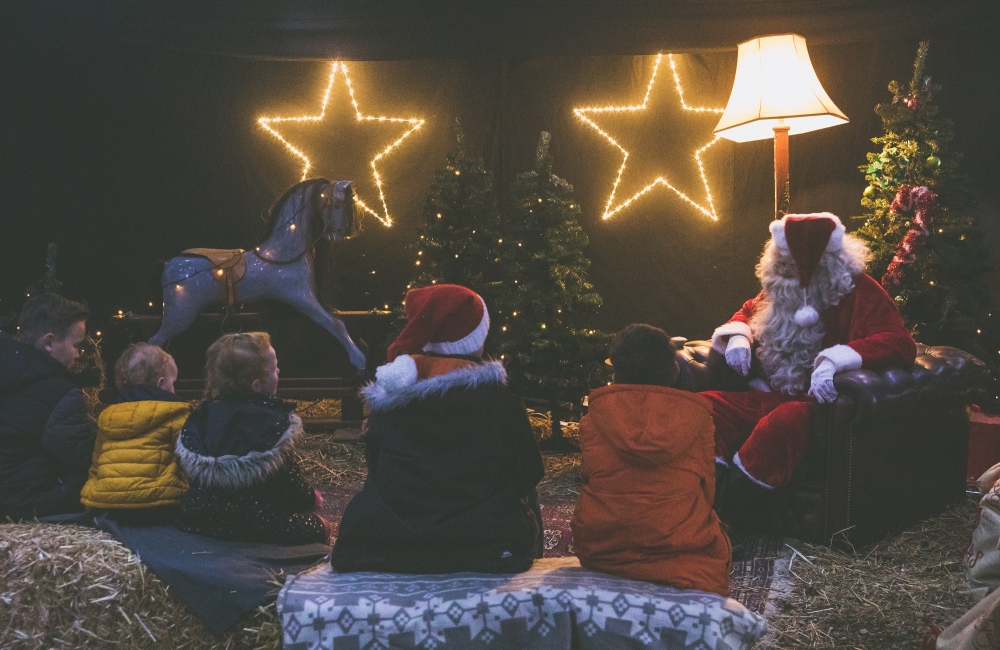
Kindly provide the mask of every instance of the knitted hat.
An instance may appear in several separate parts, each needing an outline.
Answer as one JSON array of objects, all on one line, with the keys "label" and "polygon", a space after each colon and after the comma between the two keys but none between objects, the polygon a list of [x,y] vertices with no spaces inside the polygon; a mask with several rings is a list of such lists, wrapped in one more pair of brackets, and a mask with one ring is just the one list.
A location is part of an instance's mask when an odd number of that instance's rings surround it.
[{"label": "knitted hat", "polygon": [[398,355],[424,352],[433,352],[441,354],[472,354],[482,348],[489,330],[489,316],[484,302],[478,294],[463,286],[448,284],[441,284],[414,289],[408,292],[404,300],[404,309],[407,319],[407,324],[395,341],[388,348],[388,361],[392,362]]},{"label": "knitted hat", "polygon": [[830,213],[787,215],[780,220],[773,221],[770,226],[771,235],[777,247],[790,253],[795,262],[800,286],[803,290],[803,306],[795,312],[794,319],[797,324],[805,326],[812,325],[818,321],[819,315],[815,308],[808,304],[807,290],[825,252],[835,251],[842,249],[845,228],[837,216]]}]

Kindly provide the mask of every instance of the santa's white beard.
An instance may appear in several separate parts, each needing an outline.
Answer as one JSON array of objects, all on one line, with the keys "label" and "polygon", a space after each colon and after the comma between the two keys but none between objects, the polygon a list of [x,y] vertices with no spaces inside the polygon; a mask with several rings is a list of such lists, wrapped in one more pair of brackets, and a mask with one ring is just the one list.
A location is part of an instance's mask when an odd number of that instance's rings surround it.
[{"label": "santa's white beard", "polygon": [[[791,394],[804,394],[808,388],[815,358],[822,349],[825,331],[822,319],[812,324],[804,325],[795,322],[794,313],[806,304],[806,295],[797,278],[785,278],[775,271],[776,262],[790,255],[770,241],[757,267],[757,276],[762,282],[764,304],[758,306],[749,324],[755,340],[760,344],[757,353],[765,376],[773,390]],[[862,272],[868,256],[867,248],[854,237],[846,235],[842,250],[824,254],[808,288],[808,304],[821,313],[827,308],[839,304],[840,300],[854,288],[853,277]]]}]

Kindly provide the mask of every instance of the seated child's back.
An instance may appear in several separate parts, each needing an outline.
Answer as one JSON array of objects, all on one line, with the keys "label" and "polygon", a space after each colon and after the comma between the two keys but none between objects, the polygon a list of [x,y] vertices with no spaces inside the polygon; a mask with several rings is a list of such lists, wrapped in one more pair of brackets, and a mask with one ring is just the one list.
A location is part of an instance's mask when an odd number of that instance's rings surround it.
[{"label": "seated child's back", "polygon": [[182,502],[178,525],[186,531],[227,540],[297,544],[329,541],[331,529],[328,523],[313,512],[322,502],[321,496],[304,480],[293,449],[302,432],[301,418],[293,412],[296,404],[275,398],[278,380],[277,359],[266,332],[224,335],[208,349],[206,368],[206,399],[188,418],[177,445],[177,452],[191,485]]},{"label": "seated child's back", "polygon": [[114,402],[102,411],[98,419],[98,430],[89,477],[82,490],[80,500],[86,507],[134,511],[178,505],[187,488],[187,480],[178,463],[174,450],[178,435],[191,410],[191,406],[174,394],[173,384],[177,377],[177,368],[171,356],[157,346],[140,343],[128,346],[115,364],[115,381],[119,392]]},{"label": "seated child's back", "polygon": [[507,388],[503,364],[480,359],[489,324],[484,302],[475,292],[455,285],[437,285],[408,292],[405,304],[408,325],[389,349],[391,363],[378,369],[376,381],[365,388],[365,398],[371,408],[365,441],[368,476],[363,489],[347,507],[331,558],[335,570],[417,573],[448,573],[466,571],[497,573],[519,572],[528,569],[541,550],[540,520],[530,502],[545,470],[522,401]]},{"label": "seated child's back", "polygon": [[672,342],[660,329],[634,324],[618,334],[610,355],[615,372],[615,384],[590,392],[589,409],[580,424],[583,484],[572,521],[575,552],[584,567],[628,578],[657,582],[685,589],[695,589],[728,595],[732,546],[713,509],[714,489],[714,432],[709,401],[697,395],[668,387],[678,375]]}]

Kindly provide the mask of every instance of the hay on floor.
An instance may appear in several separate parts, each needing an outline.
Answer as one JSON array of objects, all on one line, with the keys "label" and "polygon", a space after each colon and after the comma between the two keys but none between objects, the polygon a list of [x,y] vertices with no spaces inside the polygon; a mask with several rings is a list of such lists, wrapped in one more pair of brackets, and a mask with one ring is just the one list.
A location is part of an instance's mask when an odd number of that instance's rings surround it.
[{"label": "hay on floor", "polygon": [[[536,439],[541,440],[548,439],[551,435],[552,417],[550,411],[538,411],[528,408],[527,411],[532,429],[535,434]],[[579,422],[573,421],[561,421],[561,426],[563,437],[574,439],[579,439]]]},{"label": "hay on floor", "polygon": [[35,524],[0,524],[0,648],[36,649],[51,648],[156,648],[222,650],[223,649],[280,648],[281,633],[274,605],[251,612],[235,624],[232,631],[221,639],[214,636],[136,557],[109,534],[83,527]]},{"label": "hay on floor", "polygon": [[789,575],[789,592],[775,602],[777,613],[769,618],[769,625],[774,632],[762,647],[789,648],[850,648],[880,650],[895,648],[918,648],[925,631],[925,616],[943,628],[965,613],[975,602],[964,582],[962,558],[976,524],[977,504],[970,499],[877,544],[848,553],[794,542]]}]

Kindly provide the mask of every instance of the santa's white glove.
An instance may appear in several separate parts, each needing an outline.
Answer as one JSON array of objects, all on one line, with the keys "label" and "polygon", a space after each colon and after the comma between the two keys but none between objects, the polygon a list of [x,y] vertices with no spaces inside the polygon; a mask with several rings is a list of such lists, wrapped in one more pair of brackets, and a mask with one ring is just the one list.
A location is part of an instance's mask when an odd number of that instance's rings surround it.
[{"label": "santa's white glove", "polygon": [[725,354],[725,358],[728,365],[739,374],[743,376],[747,376],[751,366],[751,344],[747,337],[740,335],[732,335],[729,339]]},{"label": "santa's white glove", "polygon": [[808,394],[821,403],[833,403],[837,398],[838,394],[835,388],[833,379],[836,372],[837,368],[833,361],[823,358],[819,365],[815,368],[811,376],[811,384]]}]

